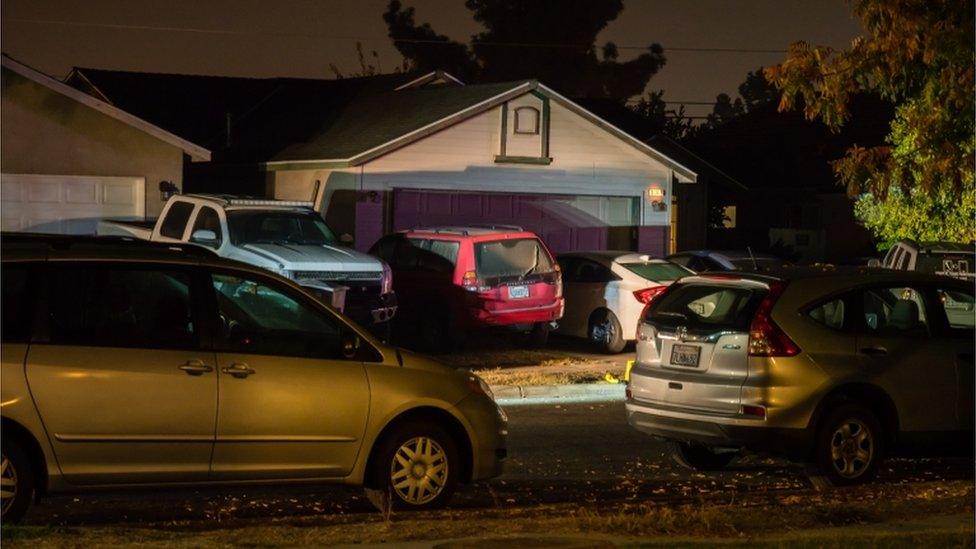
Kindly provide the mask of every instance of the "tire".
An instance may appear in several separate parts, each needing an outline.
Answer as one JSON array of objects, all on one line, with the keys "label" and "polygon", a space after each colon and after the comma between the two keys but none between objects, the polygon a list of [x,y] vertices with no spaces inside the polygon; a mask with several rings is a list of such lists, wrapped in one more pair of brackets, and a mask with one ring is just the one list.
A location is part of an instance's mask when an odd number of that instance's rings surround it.
[{"label": "tire", "polygon": [[528,332],[526,339],[527,346],[530,348],[537,349],[544,348],[547,344],[550,332],[550,328],[549,323],[545,322],[535,323],[530,332]]},{"label": "tire", "polygon": [[[20,521],[27,511],[33,501],[36,488],[35,476],[28,456],[20,441],[14,438],[4,439],[0,452],[2,456],[2,471],[0,475],[2,482],[0,488],[3,492],[2,504],[2,512],[0,512],[0,522],[7,523],[15,523]],[[8,490],[14,489],[8,498]]]},{"label": "tire", "polygon": [[[425,422],[409,422],[398,427],[380,442],[372,464],[367,489],[367,496],[371,490],[381,492],[382,498],[368,497],[381,512],[388,512],[386,504],[394,510],[425,510],[441,508],[448,504],[457,486],[462,467],[455,440],[436,424]],[[431,455],[417,459],[409,457],[411,453],[417,451]]]},{"label": "tire", "polygon": [[623,351],[627,341],[623,338],[621,326],[616,316],[612,311],[606,309],[595,312],[591,317],[588,332],[590,341],[602,352],[608,354],[617,354]]},{"label": "tire", "polygon": [[672,459],[679,465],[688,469],[699,471],[712,471],[724,469],[738,457],[738,452],[716,452],[708,446],[683,442],[670,442],[670,451]]},{"label": "tire", "polygon": [[884,457],[884,433],[880,422],[875,414],[867,407],[854,403],[846,403],[838,406],[827,414],[818,432],[815,450],[816,465],[827,481],[836,486],[856,485],[870,481],[875,477],[880,463]]}]

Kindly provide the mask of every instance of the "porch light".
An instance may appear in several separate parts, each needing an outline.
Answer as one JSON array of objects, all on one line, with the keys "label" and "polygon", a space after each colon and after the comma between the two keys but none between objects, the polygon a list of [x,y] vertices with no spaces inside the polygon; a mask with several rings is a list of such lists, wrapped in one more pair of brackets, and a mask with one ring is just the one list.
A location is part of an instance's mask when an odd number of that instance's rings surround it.
[{"label": "porch light", "polygon": [[647,188],[647,196],[651,203],[652,209],[655,211],[666,211],[665,190],[654,183]]}]

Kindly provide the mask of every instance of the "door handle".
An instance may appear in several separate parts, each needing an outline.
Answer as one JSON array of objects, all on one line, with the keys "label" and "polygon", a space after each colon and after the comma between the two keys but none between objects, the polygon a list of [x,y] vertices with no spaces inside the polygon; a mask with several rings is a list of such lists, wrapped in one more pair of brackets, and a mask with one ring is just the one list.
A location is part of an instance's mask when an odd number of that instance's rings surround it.
[{"label": "door handle", "polygon": [[887,355],[888,353],[887,349],[883,347],[867,347],[860,349],[860,353],[869,356],[874,357],[878,357]]},{"label": "door handle", "polygon": [[191,360],[179,366],[179,369],[185,372],[189,375],[195,376],[199,376],[205,373],[212,372],[213,368],[198,360]]},{"label": "door handle", "polygon": [[220,370],[224,373],[232,375],[234,377],[243,379],[257,372],[244,363],[234,363],[229,367],[225,367]]}]

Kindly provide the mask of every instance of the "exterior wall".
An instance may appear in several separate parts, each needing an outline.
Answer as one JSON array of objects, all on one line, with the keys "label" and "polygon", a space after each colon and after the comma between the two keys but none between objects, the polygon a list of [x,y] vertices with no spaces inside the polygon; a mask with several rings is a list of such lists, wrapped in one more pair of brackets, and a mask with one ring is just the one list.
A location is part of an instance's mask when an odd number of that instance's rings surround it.
[{"label": "exterior wall", "polygon": [[[538,165],[494,162],[500,148],[501,106],[494,108],[357,167],[337,170],[282,170],[269,175],[269,194],[277,198],[308,198],[317,180],[324,184],[319,200],[328,221],[334,210],[348,211],[354,205],[355,246],[360,249],[366,249],[389,228],[393,189],[445,190],[494,193],[531,193],[585,196],[639,197],[635,225],[660,227],[660,231],[640,233],[640,249],[649,250],[656,247],[649,239],[663,238],[659,250],[666,250],[670,208],[653,212],[645,190],[652,184],[664,189],[670,203],[672,174],[667,167],[566,108],[552,101],[550,109],[550,165]],[[515,107],[524,104],[541,107],[538,97],[527,94],[511,101],[508,109],[509,155],[515,155],[510,146],[514,131],[511,117]],[[537,147],[529,156],[539,156]]]},{"label": "exterior wall", "polygon": [[169,181],[181,188],[183,177],[183,151],[178,148],[23,77],[5,68],[2,72],[2,101],[0,105],[0,172],[12,174],[109,176],[142,177],[146,182],[146,215],[151,218],[159,214],[163,205],[158,188],[159,181]]}]

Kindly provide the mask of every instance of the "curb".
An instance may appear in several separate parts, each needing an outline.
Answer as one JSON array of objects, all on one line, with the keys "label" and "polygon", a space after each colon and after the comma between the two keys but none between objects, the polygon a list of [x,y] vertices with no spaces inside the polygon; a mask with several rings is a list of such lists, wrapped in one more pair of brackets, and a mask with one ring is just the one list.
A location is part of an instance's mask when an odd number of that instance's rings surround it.
[{"label": "curb", "polygon": [[588,384],[538,385],[498,385],[490,387],[498,404],[532,404],[560,400],[589,401],[604,401],[623,400],[626,384],[592,383]]}]

